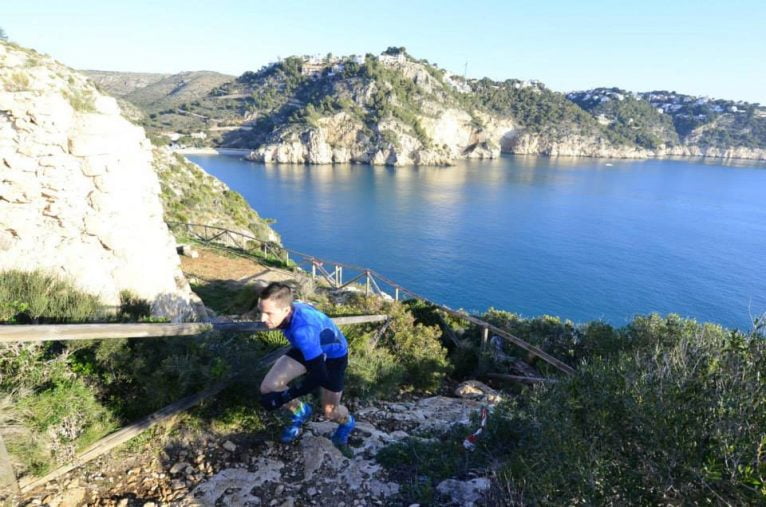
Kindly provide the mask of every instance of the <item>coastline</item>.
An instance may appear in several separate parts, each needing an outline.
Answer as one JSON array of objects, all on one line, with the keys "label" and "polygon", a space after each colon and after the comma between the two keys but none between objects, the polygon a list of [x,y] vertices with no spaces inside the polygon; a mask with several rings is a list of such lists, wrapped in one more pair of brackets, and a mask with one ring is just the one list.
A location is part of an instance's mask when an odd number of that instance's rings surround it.
[{"label": "coastline", "polygon": [[184,148],[172,149],[172,153],[177,153],[183,155],[219,155],[242,156],[248,156],[253,150],[245,149],[223,148],[211,148]]}]

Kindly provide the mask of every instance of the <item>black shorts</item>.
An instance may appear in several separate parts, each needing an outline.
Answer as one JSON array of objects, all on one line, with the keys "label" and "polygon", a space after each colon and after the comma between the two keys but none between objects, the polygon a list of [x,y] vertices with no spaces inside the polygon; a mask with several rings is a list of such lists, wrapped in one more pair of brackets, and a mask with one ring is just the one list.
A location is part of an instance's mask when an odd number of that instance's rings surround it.
[{"label": "black shorts", "polygon": [[[327,381],[320,386],[332,392],[339,392],[343,391],[345,382],[345,373],[348,363],[348,354],[338,358],[325,358],[327,374]],[[300,363],[305,367],[307,366],[305,359],[302,353],[298,348],[291,347],[285,355],[295,360]]]}]

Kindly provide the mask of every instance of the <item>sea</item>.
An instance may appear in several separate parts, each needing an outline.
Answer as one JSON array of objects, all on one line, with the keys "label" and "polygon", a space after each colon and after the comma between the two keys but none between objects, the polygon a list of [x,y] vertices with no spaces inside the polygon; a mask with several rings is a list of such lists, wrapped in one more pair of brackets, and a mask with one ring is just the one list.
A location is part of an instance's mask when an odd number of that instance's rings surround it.
[{"label": "sea", "polygon": [[531,317],[549,314],[578,323],[599,320],[618,326],[626,325],[636,314],[669,313],[746,330],[751,329],[754,318],[766,312],[766,163],[704,159],[687,160],[625,160],[507,156],[488,161],[461,161],[450,167],[383,167],[349,164],[327,165],[286,165],[255,163],[229,155],[186,155],[190,159],[243,195],[260,216],[271,218],[286,247],[325,259],[368,267],[416,293],[450,307],[481,313],[491,307]]}]

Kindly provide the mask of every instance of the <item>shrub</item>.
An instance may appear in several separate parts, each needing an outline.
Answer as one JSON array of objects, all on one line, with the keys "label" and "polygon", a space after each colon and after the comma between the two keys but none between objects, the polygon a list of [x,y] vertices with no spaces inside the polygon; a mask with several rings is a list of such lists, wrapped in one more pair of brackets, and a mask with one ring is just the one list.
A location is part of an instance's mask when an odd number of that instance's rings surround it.
[{"label": "shrub", "polygon": [[416,390],[427,392],[433,392],[440,386],[446,375],[450,370],[450,365],[447,359],[447,352],[441,343],[441,330],[436,326],[428,326],[415,322],[415,317],[402,305],[398,303],[391,303],[387,312],[391,320],[390,326],[384,343],[392,352],[405,369],[405,381]]},{"label": "shrub", "polygon": [[766,422],[766,344],[762,339],[671,316],[665,319],[655,316],[640,317],[623,330],[624,349],[608,358],[583,362],[574,376],[552,386],[534,388],[525,404],[506,421],[497,418],[495,423],[516,429],[516,447],[503,472],[503,486],[544,503],[649,504],[706,503],[713,497],[726,504],[751,504],[766,501],[766,464],[764,457]]},{"label": "shrub", "polygon": [[82,321],[93,317],[102,307],[96,297],[85,293],[75,288],[73,283],[40,271],[27,272],[15,270],[0,272],[0,322],[18,323],[41,322],[61,322]]},{"label": "shrub", "polygon": [[80,112],[95,112],[95,98],[90,90],[85,90],[77,88],[75,89],[65,90],[64,95],[67,99],[74,110]]},{"label": "shrub", "polygon": [[381,347],[375,347],[367,341],[352,348],[349,355],[349,364],[347,373],[348,385],[346,391],[348,395],[365,399],[384,399],[392,397],[398,392],[405,379],[405,368],[390,351]]}]

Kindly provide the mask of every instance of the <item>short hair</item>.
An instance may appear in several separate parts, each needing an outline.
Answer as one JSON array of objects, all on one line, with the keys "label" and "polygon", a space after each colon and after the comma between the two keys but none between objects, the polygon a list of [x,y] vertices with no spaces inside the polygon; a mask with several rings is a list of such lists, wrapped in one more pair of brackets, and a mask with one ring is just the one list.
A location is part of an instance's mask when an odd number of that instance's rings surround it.
[{"label": "short hair", "polygon": [[264,288],[260,295],[260,300],[270,300],[281,304],[281,306],[288,306],[294,301],[292,290],[290,286],[281,282],[272,282]]}]

